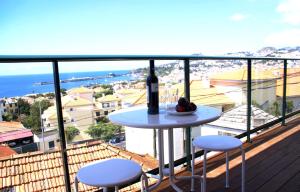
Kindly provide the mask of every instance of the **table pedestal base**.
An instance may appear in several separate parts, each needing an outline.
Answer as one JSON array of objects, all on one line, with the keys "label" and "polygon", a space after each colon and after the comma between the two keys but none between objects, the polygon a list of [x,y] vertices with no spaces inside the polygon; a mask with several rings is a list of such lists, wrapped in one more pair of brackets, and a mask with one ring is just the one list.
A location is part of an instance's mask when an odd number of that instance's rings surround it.
[{"label": "table pedestal base", "polygon": [[[160,185],[162,181],[164,176],[168,176],[170,185],[172,186],[175,191],[179,192],[183,192],[184,191],[177,186],[176,187],[175,180],[180,180],[185,179],[183,180],[191,179],[191,180],[193,184],[195,178],[200,179],[202,178],[199,176],[187,176],[175,177],[174,170],[174,145],[173,128],[169,128],[168,131],[168,137],[169,157],[169,168],[165,168],[164,165],[164,147],[163,130],[161,129],[158,130],[158,140],[159,160],[159,173],[158,177],[154,176],[151,177],[158,179],[158,182],[153,185],[154,186],[149,187],[149,191],[151,191],[155,189]],[[191,192],[195,189],[191,188]]]}]

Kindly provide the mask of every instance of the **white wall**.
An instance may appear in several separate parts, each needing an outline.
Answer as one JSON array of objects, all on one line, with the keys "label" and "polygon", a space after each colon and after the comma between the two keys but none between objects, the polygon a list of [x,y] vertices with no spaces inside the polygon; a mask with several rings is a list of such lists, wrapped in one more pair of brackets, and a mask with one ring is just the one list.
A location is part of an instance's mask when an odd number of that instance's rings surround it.
[{"label": "white wall", "polygon": [[125,127],[126,146],[126,150],[139,154],[148,154],[152,156],[154,155],[153,146],[153,130],[151,129],[143,129],[137,128]]},{"label": "white wall", "polygon": [[243,98],[243,94],[242,87],[238,86],[228,86],[216,85],[217,90],[220,92],[224,92],[226,96],[228,96],[231,100],[235,102],[235,105],[242,105],[245,99]]},{"label": "white wall", "polygon": [[276,84],[275,80],[268,80],[270,81],[266,81],[258,83],[257,84],[253,83],[252,88],[253,89],[252,94],[252,101],[256,101],[261,106],[266,103],[268,105],[264,105],[263,108],[265,110],[269,108],[276,100],[276,86],[273,85],[277,85]]},{"label": "white wall", "polygon": [[[148,154],[152,156],[154,156],[153,144],[153,129],[143,129],[137,128],[125,127],[126,143],[126,150],[139,154]],[[177,129],[173,129],[174,147],[174,159],[178,159],[184,156],[183,142],[184,140],[184,130],[181,128]],[[164,129],[164,156],[165,162],[168,162],[169,151],[168,148],[168,131]],[[158,131],[157,133],[156,142],[157,152],[157,156],[159,155],[158,144]]]},{"label": "white wall", "polygon": [[0,106],[0,121],[3,121],[2,117],[3,113],[3,111]]},{"label": "white wall", "polygon": [[[38,135],[38,136],[34,134],[34,142],[37,143],[38,143],[39,149],[41,151],[47,151],[52,150],[49,147],[49,143],[50,141],[54,141],[55,148],[59,146],[59,142],[56,141],[60,138],[59,137],[58,133],[55,133],[51,135],[44,136],[44,140],[42,137],[42,134]],[[44,141],[44,146],[43,144]]]}]

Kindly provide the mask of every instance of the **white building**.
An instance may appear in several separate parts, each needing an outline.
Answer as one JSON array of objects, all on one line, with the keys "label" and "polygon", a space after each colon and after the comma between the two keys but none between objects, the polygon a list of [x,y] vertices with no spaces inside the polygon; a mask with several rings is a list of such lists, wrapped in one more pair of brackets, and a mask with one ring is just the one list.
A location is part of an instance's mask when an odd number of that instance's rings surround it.
[{"label": "white building", "polygon": [[[75,141],[87,140],[92,138],[84,131],[90,126],[94,124],[94,114],[93,95],[93,91],[83,87],[78,88],[74,88],[68,91],[68,95],[62,97],[62,108],[64,127],[65,128],[73,126],[80,130],[80,134],[75,137],[74,140]],[[46,151],[54,149],[58,146],[59,142],[58,125],[56,106],[55,105],[50,107],[43,112],[42,117],[44,132],[38,135],[34,135],[34,140],[42,151]]]},{"label": "white building", "polygon": [[13,98],[8,98],[6,99],[0,99],[0,114],[2,114],[1,116],[6,113],[17,114],[19,113],[18,108],[17,99]]},{"label": "white building", "polygon": [[[210,123],[203,125],[198,128],[194,128],[192,132],[192,137],[208,135],[224,135],[235,136],[243,133],[247,131],[247,105],[243,105],[234,108],[224,113],[223,114],[219,119]],[[251,125],[250,129],[252,129],[258,126],[259,126],[276,119],[274,116],[256,107],[252,106],[251,107]]]},{"label": "white building", "polygon": [[56,149],[60,148],[59,147],[59,134],[57,130],[53,130],[51,131],[47,131],[43,133],[39,134],[38,135],[34,134],[34,142],[37,143],[38,147],[40,151],[48,151]]},{"label": "white building", "polygon": [[101,97],[96,100],[94,108],[95,123],[97,123],[99,118],[99,117],[103,117],[108,115],[108,114],[117,110],[121,109],[122,105],[121,103],[121,99],[116,95],[107,95],[102,97]]},{"label": "white building", "polygon": [[[247,68],[242,68],[237,70],[218,73],[210,77],[210,84],[230,98],[233,102],[234,100],[236,106],[248,103],[247,102]],[[276,100],[276,80],[279,78],[277,73],[272,70],[264,70],[266,71],[256,69],[252,69],[252,101],[253,101],[264,109],[269,108]]]},{"label": "white building", "polygon": [[91,102],[93,102],[93,95],[94,91],[91,89],[84,87],[75,87],[77,88],[73,88],[67,91],[67,93],[68,95],[76,98],[77,97],[85,99]]}]

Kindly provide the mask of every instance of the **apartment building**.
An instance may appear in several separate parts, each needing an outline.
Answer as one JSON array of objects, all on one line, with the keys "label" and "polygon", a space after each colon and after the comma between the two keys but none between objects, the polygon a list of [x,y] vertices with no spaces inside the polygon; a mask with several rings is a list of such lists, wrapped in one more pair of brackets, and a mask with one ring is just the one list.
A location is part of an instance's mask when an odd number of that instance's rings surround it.
[{"label": "apartment building", "polygon": [[122,108],[121,98],[120,98],[116,95],[105,95],[107,96],[103,96],[97,99],[96,100],[94,106],[94,115],[95,123],[97,123],[101,117],[107,116],[109,113],[113,112]]},{"label": "apartment building", "polygon": [[1,116],[6,113],[17,114],[19,113],[18,108],[17,99],[13,98],[2,98],[4,99],[0,99],[0,114],[2,114]]}]

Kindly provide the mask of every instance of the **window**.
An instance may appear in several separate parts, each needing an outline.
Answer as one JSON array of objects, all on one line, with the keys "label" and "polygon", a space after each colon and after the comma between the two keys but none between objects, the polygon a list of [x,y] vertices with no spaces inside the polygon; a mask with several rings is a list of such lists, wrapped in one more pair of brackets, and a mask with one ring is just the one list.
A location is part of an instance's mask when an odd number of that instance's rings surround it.
[{"label": "window", "polygon": [[31,140],[29,139],[25,140],[22,140],[22,144],[27,144],[31,143]]},{"label": "window", "polygon": [[72,122],[76,121],[72,118],[71,121]]},{"label": "window", "polygon": [[50,127],[50,123],[49,124],[48,122],[47,127]]},{"label": "window", "polygon": [[18,113],[18,109],[15,109],[15,113]]},{"label": "window", "polygon": [[49,144],[49,149],[53,149],[55,146],[55,145],[54,141],[51,141],[47,144]]},{"label": "window", "polygon": [[11,104],[10,102],[9,107],[12,107],[12,103]]},{"label": "window", "polygon": [[108,111],[104,111],[104,115],[108,115]]},{"label": "window", "polygon": [[4,109],[3,111],[6,112],[8,110]]},{"label": "window", "polygon": [[110,103],[103,103],[102,106],[103,108],[107,108],[110,107]]},{"label": "window", "polygon": [[14,147],[18,144],[15,142],[9,142],[8,145],[10,147]]},{"label": "window", "polygon": [[100,112],[96,112],[96,115],[97,117],[100,116]]},{"label": "window", "polygon": [[73,108],[70,108],[70,111],[73,111]]}]

